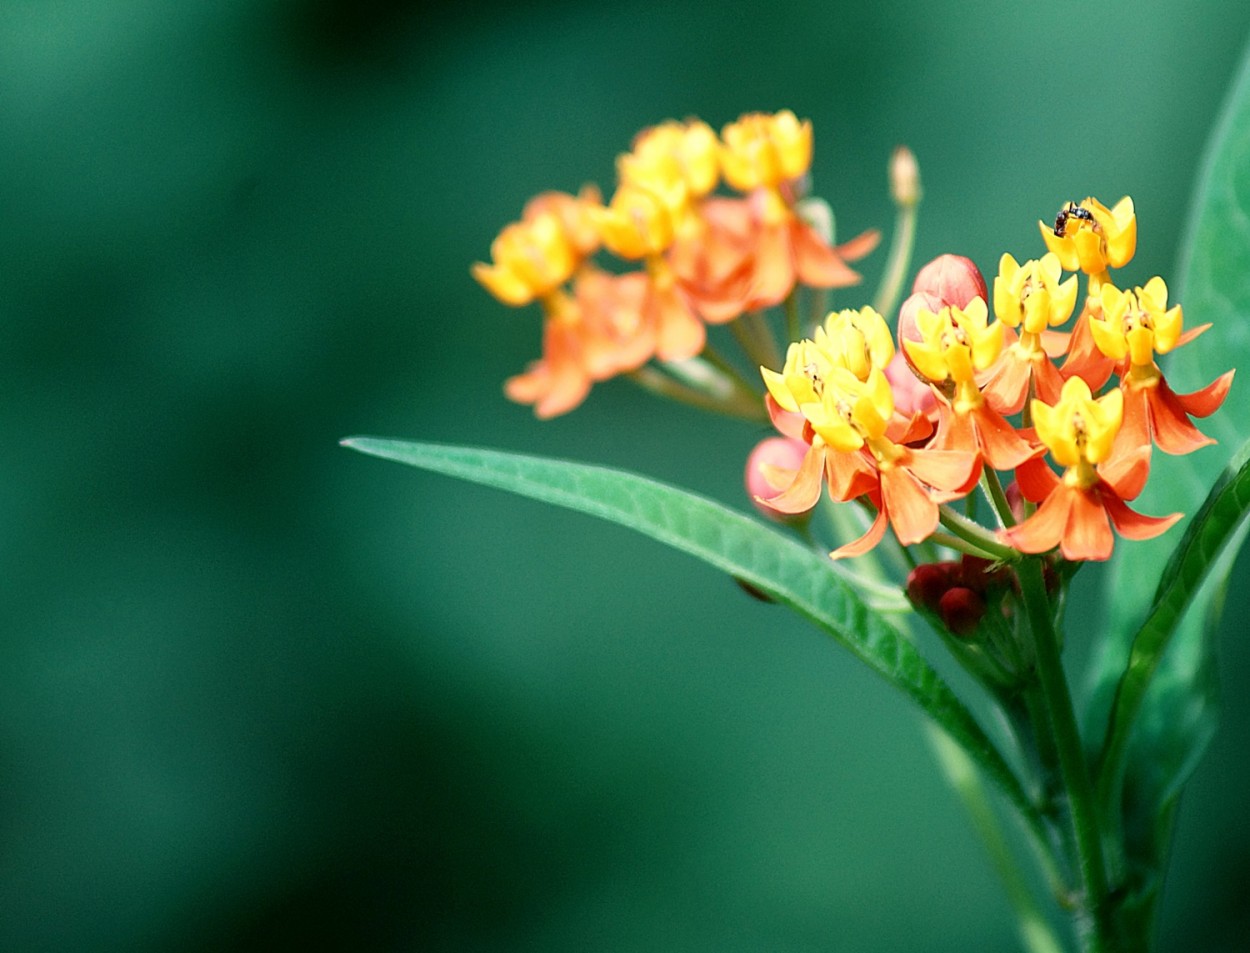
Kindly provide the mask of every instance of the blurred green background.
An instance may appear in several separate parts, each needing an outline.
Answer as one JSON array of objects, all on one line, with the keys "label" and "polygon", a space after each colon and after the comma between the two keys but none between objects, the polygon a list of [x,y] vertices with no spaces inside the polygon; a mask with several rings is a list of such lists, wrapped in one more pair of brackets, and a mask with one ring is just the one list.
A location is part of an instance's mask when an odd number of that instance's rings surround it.
[{"label": "blurred green background", "polygon": [[[792,108],[816,126],[815,191],[833,202],[844,234],[891,223],[884,164],[898,141],[916,150],[926,182],[918,255],[959,251],[991,271],[1005,249],[1024,259],[1040,252],[1035,223],[1070,198],[1135,196],[1142,234],[1130,280],[1171,273],[1200,154],[1250,28],[1250,6],[1236,0],[1128,4],[889,0],[849,3],[448,5],[431,11],[400,0],[6,0],[0,8],[0,713],[0,949],[18,951],[416,950],[965,951],[1014,949],[1013,919],[981,849],[936,771],[913,708],[813,631],[693,561],[613,526],[352,454],[335,442],[355,432],[472,443],[626,466],[742,506],[741,462],[760,431],[663,404],[618,381],[599,387],[575,414],[543,424],[501,397],[500,382],[538,354],[539,317],[497,306],[467,275],[532,193],[612,182],[613,158],[644,125],[695,114],[718,127],[746,110]],[[1244,951],[1250,854],[1250,657],[1234,607],[1223,640],[1226,720],[1185,801],[1162,925],[1165,950]],[[1077,655],[1098,623],[1071,633]],[[882,255],[864,265],[872,289]]]}]

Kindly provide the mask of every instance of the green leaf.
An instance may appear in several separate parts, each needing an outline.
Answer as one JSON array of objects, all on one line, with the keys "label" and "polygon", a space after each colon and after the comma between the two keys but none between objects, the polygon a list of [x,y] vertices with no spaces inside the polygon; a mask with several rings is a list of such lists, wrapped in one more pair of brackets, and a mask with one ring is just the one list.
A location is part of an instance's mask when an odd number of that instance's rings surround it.
[{"label": "green leaf", "polygon": [[[1115,809],[1131,731],[1159,665],[1191,602],[1210,578],[1210,592],[1202,595],[1209,606],[1222,605],[1222,589],[1238,547],[1227,545],[1244,537],[1246,517],[1250,512],[1250,442],[1246,443],[1222,474],[1200,510],[1196,514],[1164,570],[1147,618],[1133,641],[1127,665],[1116,689],[1107,736],[1100,761],[1100,789],[1105,809]],[[1211,635],[1214,625],[1190,626],[1174,647],[1170,666],[1153,687],[1160,701],[1139,728],[1139,745],[1154,740],[1135,762],[1147,758],[1148,764],[1135,763],[1135,780],[1165,799],[1174,796],[1196,757],[1184,739],[1207,740],[1214,729],[1214,679]],[[1182,716],[1169,723],[1161,717],[1166,713]],[[1186,698],[1185,685],[1191,685],[1193,698]],[[1135,789],[1131,795],[1140,801],[1143,791]],[[1181,776],[1171,776],[1168,771],[1179,771]],[[1168,758],[1160,757],[1166,747]]]},{"label": "green leaf", "polygon": [[[1138,863],[1159,866],[1165,845],[1155,821],[1166,823],[1180,788],[1189,777],[1212,733],[1215,719],[1214,660],[1209,634],[1217,626],[1222,593],[1237,547],[1216,552],[1233,540],[1234,525],[1244,517],[1244,482],[1239,459],[1178,544],[1175,529],[1155,540],[1121,544],[1109,569],[1110,621],[1093,673],[1094,691],[1087,719],[1087,738],[1103,738],[1116,689],[1132,660],[1131,689],[1115,702],[1122,718],[1133,705],[1141,708],[1134,725],[1112,728],[1112,734],[1132,728],[1132,736],[1115,742],[1129,751],[1124,790],[1128,849]],[[1178,282],[1172,282],[1172,300],[1183,305],[1186,327],[1211,322],[1209,332],[1160,361],[1171,387],[1181,393],[1204,385],[1228,369],[1231,356],[1250,353],[1250,57],[1246,58],[1211,140],[1193,204]],[[1146,513],[1193,512],[1205,495],[1210,476],[1225,466],[1246,437],[1237,427],[1250,418],[1250,388],[1239,378],[1220,411],[1197,425],[1219,443],[1178,459],[1155,453],[1150,483],[1136,506]],[[1161,579],[1154,567],[1166,566]]]},{"label": "green leaf", "polygon": [[343,444],[368,454],[490,486],[579,511],[630,527],[717,567],[808,618],[890,683],[905,692],[959,745],[1016,806],[1034,833],[1041,837],[1042,822],[1010,767],[963,703],[902,633],[864,603],[856,591],[836,574],[830,561],[775,529],[697,495],[629,473],[601,467],[479,449],[371,438],[352,438]]}]

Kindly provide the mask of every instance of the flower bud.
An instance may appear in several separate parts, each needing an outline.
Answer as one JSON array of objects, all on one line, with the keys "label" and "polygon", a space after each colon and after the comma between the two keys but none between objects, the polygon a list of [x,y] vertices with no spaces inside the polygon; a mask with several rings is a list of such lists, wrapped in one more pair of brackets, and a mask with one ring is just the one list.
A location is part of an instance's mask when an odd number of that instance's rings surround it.
[{"label": "flower bud", "polygon": [[[760,498],[767,499],[775,497],[789,485],[795,472],[799,469],[809,448],[805,442],[781,436],[767,438],[758,443],[749,456],[745,468],[745,485],[748,497],[759,512],[772,520],[782,522],[792,521],[797,517],[781,513],[759,502]],[[798,518],[805,518],[805,514],[800,514]]]},{"label": "flower bud", "polygon": [[966,637],[974,634],[979,623],[984,614],[986,606],[983,598],[975,592],[965,587],[955,587],[948,590],[941,598],[939,602],[938,612],[944,623],[951,632],[958,636]]},{"label": "flower bud", "polygon": [[[913,284],[913,292],[935,295],[942,304],[965,308],[976,296],[988,301],[988,291],[985,279],[975,264],[966,257],[950,254],[942,254],[920,269]],[[933,308],[935,312],[941,309]]]},{"label": "flower bud", "polygon": [[942,598],[955,580],[959,567],[957,563],[947,561],[917,565],[909,574],[906,584],[906,590],[908,597],[914,605],[937,612]]},{"label": "flower bud", "polygon": [[918,204],[922,196],[919,168],[914,154],[907,146],[899,145],[895,149],[891,157],[889,168],[889,179],[892,198],[898,206],[905,208],[913,207]]},{"label": "flower bud", "polygon": [[927,414],[936,407],[936,398],[931,387],[912,372],[902,351],[896,351],[884,372],[892,387],[895,409],[904,415],[909,417],[916,413]]}]

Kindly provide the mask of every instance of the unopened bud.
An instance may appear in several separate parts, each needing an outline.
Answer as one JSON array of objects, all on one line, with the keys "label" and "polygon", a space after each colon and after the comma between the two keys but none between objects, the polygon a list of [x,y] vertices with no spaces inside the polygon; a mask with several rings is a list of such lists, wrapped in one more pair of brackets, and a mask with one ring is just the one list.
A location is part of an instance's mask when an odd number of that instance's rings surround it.
[{"label": "unopened bud", "polygon": [[983,598],[975,592],[965,587],[956,587],[950,589],[941,597],[938,610],[942,620],[949,630],[956,635],[966,637],[974,633],[985,611],[986,606]]},{"label": "unopened bud", "polygon": [[966,257],[950,254],[944,254],[937,257],[920,269],[913,284],[913,292],[933,295],[944,305],[964,308],[976,297],[988,301],[987,283],[976,265]]},{"label": "unopened bud", "polygon": [[910,208],[919,204],[922,196],[919,168],[915,156],[907,146],[899,145],[895,149],[891,157],[889,168],[889,178],[892,198],[897,205],[904,208]]},{"label": "unopened bud", "polygon": [[958,572],[958,563],[943,561],[918,565],[909,573],[906,585],[906,590],[908,597],[914,605],[937,612],[942,598],[955,580]]},{"label": "unopened bud", "polygon": [[809,448],[805,442],[787,437],[777,436],[766,438],[758,443],[749,456],[745,468],[745,485],[748,497],[759,512],[772,520],[783,522],[793,520],[794,516],[781,513],[758,501],[775,497],[787,488],[800,467]]},{"label": "unopened bud", "polygon": [[896,350],[894,356],[886,367],[884,373],[891,386],[896,411],[909,417],[916,413],[926,414],[935,409],[937,401],[930,385],[920,379],[910,368],[902,350]]}]

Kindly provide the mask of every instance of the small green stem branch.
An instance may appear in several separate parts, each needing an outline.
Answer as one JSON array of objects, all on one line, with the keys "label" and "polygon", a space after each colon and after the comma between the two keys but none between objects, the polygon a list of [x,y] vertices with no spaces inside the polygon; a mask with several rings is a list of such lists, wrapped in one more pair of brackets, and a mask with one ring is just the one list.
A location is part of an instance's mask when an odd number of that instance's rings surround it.
[{"label": "small green stem branch", "polygon": [[661,371],[657,368],[647,365],[628,373],[629,378],[644,389],[659,396],[695,407],[754,422],[767,423],[768,415],[762,399],[737,387],[729,388],[726,393],[717,394],[692,387]]},{"label": "small green stem branch", "polygon": [[784,304],[786,335],[789,342],[796,342],[805,337],[800,316],[797,287],[786,298]]},{"label": "small green stem branch", "polygon": [[1007,527],[1014,526],[1016,521],[998,475],[995,471],[986,466],[982,472],[982,484],[993,505],[1000,526]]},{"label": "small green stem branch", "polygon": [[1108,887],[1098,809],[1085,757],[1052,619],[1052,611],[1045,587],[1042,562],[1037,557],[1020,560],[1017,568],[1044,705],[1052,734],[1067,795],[1082,886],[1081,908],[1078,915],[1078,931],[1085,953],[1114,953],[1113,941],[1109,934]]},{"label": "small green stem branch", "polygon": [[905,204],[898,207],[889,255],[873,305],[878,312],[888,318],[898,304],[904,282],[909,269],[914,246],[917,214],[915,204]]},{"label": "small green stem branch", "polygon": [[764,315],[759,312],[750,312],[744,314],[729,324],[730,330],[747,358],[753,365],[779,369],[782,363],[772,332]]},{"label": "small green stem branch", "polygon": [[1030,953],[1063,953],[1062,948],[1045,918],[1040,911],[1022,875],[1005,834],[973,764],[960,747],[938,728],[927,724],[927,733],[940,765],[952,787],[960,798],[975,830],[988,851],[992,865],[1003,881],[1010,902],[1016,913],[1018,929],[1024,948]]},{"label": "small green stem branch", "polygon": [[1015,562],[1020,559],[1020,553],[1010,546],[999,541],[993,533],[944,504],[939,509],[940,521],[958,541],[963,541],[964,546],[955,545],[955,541],[942,540],[944,543],[969,554],[992,558],[1004,562]]}]

